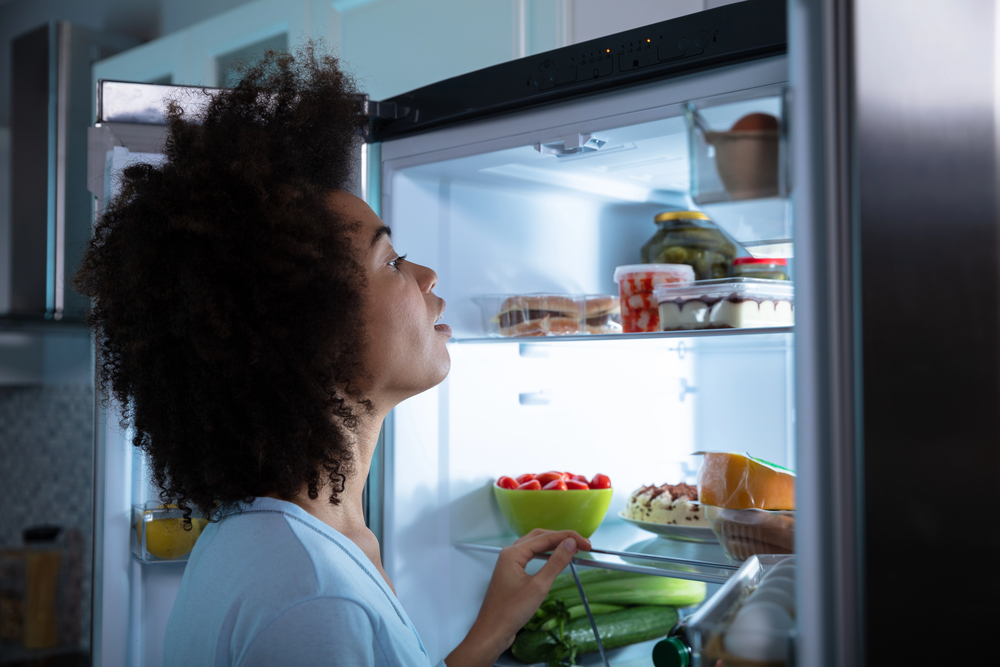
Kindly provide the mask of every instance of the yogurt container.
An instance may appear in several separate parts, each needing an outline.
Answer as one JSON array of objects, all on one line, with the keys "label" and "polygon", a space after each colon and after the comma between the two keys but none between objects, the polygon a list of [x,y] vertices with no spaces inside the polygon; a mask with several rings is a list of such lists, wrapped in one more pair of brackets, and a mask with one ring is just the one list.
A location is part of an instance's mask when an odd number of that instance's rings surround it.
[{"label": "yogurt container", "polygon": [[622,327],[624,333],[649,332],[660,331],[660,320],[659,305],[654,295],[654,289],[660,285],[673,285],[691,283],[695,277],[694,269],[690,265],[682,264],[639,264],[616,267],[614,278],[619,287]]}]

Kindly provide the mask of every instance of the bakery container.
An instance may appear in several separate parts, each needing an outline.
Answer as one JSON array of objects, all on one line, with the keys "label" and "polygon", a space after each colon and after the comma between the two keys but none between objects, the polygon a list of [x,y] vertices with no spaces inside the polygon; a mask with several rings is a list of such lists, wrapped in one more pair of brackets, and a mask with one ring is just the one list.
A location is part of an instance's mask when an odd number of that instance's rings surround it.
[{"label": "bakery container", "polygon": [[731,558],[743,561],[755,555],[768,554],[790,554],[794,552],[795,514],[793,510],[728,509],[705,505],[706,516],[713,532],[726,552]]},{"label": "bakery container", "polygon": [[531,337],[620,333],[622,329],[618,297],[611,295],[598,295],[555,293],[532,293],[528,294],[496,294],[479,296],[474,299],[481,309],[483,328],[487,336],[502,337]]},{"label": "bakery container", "polygon": [[789,326],[794,325],[794,285],[788,281],[747,278],[730,278],[721,280],[699,281],[686,285],[658,285],[655,290],[661,331],[732,328],[751,328]]},{"label": "bakery container", "polygon": [[169,562],[185,562],[208,521],[197,510],[192,510],[190,529],[184,529],[184,511],[173,505],[166,506],[152,501],[144,504],[133,505],[131,515],[131,553],[133,558],[147,564]]},{"label": "bakery container", "polygon": [[622,328],[625,333],[652,332],[660,330],[658,305],[655,299],[654,290],[659,285],[687,284],[694,281],[695,273],[691,266],[684,264],[640,264],[617,266],[613,277],[619,288]]},{"label": "bakery container", "polygon": [[[667,639],[661,641],[653,649],[653,663],[658,667],[689,665],[693,667],[715,667],[720,664],[726,667],[790,667],[794,665],[796,640],[794,596],[779,596],[763,592],[769,588],[775,588],[773,578],[783,577],[795,582],[794,556],[760,555],[747,559],[736,573],[707,601],[695,612],[680,623]],[[754,604],[758,609],[766,596],[768,603],[779,606],[785,613],[775,612],[773,607],[763,613],[753,613],[748,606]],[[751,612],[738,620],[743,611]]]}]

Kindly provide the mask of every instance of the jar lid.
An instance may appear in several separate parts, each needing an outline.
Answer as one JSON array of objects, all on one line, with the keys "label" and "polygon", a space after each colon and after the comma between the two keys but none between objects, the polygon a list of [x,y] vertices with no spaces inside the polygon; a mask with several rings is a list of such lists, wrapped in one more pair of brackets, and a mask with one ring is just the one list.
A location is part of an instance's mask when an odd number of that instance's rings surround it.
[{"label": "jar lid", "polygon": [[733,265],[744,265],[765,264],[787,266],[787,260],[783,258],[766,258],[744,257],[738,257],[733,260]]},{"label": "jar lid", "polygon": [[681,219],[687,219],[710,220],[708,216],[703,213],[696,211],[671,211],[658,214],[655,216],[654,221],[657,222]]}]

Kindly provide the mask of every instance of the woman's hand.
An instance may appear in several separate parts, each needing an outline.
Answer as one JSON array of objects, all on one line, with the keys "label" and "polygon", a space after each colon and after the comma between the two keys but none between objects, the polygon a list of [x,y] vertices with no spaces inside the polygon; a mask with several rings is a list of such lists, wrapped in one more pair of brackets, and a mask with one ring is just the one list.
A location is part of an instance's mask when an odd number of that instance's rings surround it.
[{"label": "woman's hand", "polygon": [[[493,665],[499,655],[513,643],[516,634],[533,615],[549,591],[554,580],[570,562],[577,550],[590,550],[590,542],[574,531],[550,531],[536,529],[502,550],[495,568],[480,612],[467,637],[445,660],[447,667],[487,667]],[[552,551],[547,563],[534,575],[528,575],[524,568],[534,555]]]}]

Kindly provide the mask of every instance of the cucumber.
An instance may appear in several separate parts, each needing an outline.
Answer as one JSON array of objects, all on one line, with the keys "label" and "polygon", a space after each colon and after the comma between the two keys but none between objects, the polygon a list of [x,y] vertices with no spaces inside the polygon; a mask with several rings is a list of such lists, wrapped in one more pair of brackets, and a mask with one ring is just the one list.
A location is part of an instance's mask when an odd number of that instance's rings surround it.
[{"label": "cucumber", "polygon": [[[631,572],[627,572],[611,570],[600,568],[581,568],[577,571],[582,584],[586,587],[588,584],[611,580],[619,580],[639,576],[643,576]],[[550,591],[556,591],[563,588],[576,588],[575,580],[571,573],[568,572],[558,575],[550,587]]]},{"label": "cucumber", "polygon": [[[612,649],[653,639],[667,635],[677,622],[678,614],[675,608],[659,606],[640,606],[595,616],[595,621],[605,650]],[[537,630],[519,632],[511,648],[515,658],[524,663],[556,662],[566,657],[597,651],[597,643],[588,619],[584,617],[565,624],[562,642],[556,631]]]},{"label": "cucumber", "polygon": [[[622,606],[597,603],[591,605],[591,613],[595,616],[621,610],[626,608]],[[569,621],[587,616],[584,605],[580,604],[566,609],[567,619]],[[557,627],[558,623],[558,617],[548,618],[541,626],[540,629],[545,630],[551,630]]]}]

